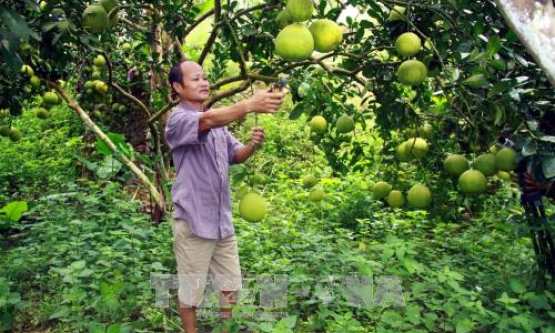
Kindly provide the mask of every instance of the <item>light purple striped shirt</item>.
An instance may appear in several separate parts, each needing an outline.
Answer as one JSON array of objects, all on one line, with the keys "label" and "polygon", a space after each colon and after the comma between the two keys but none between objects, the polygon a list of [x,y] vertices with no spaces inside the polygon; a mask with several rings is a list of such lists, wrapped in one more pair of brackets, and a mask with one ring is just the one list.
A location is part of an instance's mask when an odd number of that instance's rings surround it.
[{"label": "light purple striped shirt", "polygon": [[236,150],[244,146],[237,140],[226,127],[213,128],[199,135],[199,118],[202,112],[191,106],[182,102],[172,111],[165,128],[165,137],[171,151],[176,173],[176,179],[171,190],[172,200],[175,206],[174,219],[184,219],[188,221],[192,232],[199,237],[216,240],[228,237],[234,234],[234,227],[232,222],[230,184],[228,166],[232,164]]}]

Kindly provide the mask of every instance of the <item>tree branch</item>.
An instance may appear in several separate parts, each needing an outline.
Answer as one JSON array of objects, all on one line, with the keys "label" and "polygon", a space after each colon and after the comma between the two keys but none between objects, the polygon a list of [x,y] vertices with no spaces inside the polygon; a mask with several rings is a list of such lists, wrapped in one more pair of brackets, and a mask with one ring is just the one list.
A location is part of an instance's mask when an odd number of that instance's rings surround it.
[{"label": "tree branch", "polygon": [[206,107],[210,107],[214,104],[222,99],[226,98],[235,94],[241,92],[245,90],[251,85],[253,81],[251,79],[247,79],[239,86],[214,93],[204,104]]},{"label": "tree branch", "polygon": [[202,65],[216,39],[218,31],[218,28],[215,26],[220,23],[221,15],[221,0],[215,0],[215,2],[214,7],[215,5],[214,12],[215,15],[214,20],[214,26],[205,46],[203,49],[198,61],[199,64]]},{"label": "tree branch", "polygon": [[147,115],[149,117],[151,117],[151,112],[148,107],[137,98],[131,94],[127,92],[121,87],[116,83],[112,82],[111,85],[114,88],[121,94],[125,97],[129,99],[139,106]]},{"label": "tree branch", "polygon": [[189,25],[184,32],[183,37],[184,38],[190,34],[192,30],[193,30],[201,23],[209,17],[213,15],[215,13],[215,9],[211,9],[198,18],[198,19]]}]

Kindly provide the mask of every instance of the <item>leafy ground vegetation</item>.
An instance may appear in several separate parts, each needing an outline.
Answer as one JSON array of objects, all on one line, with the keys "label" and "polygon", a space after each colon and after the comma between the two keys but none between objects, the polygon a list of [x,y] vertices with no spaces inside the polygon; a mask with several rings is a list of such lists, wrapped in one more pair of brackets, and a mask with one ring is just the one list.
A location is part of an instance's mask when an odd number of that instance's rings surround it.
[{"label": "leafy ground vegetation", "polygon": [[[318,150],[307,160],[305,152],[310,147],[309,132],[303,121],[290,121],[286,113],[272,117],[258,120],[267,129],[268,141],[253,162],[233,168],[234,210],[243,274],[289,274],[288,307],[278,310],[288,313],[286,318],[273,320],[239,317],[232,320],[232,331],[283,332],[553,332],[553,287],[538,282],[532,246],[517,198],[519,189],[513,183],[500,180],[495,194],[482,196],[472,217],[465,211],[454,212],[455,219],[433,217],[425,211],[391,208],[373,197],[371,184],[380,179],[379,174],[354,172],[342,177],[333,177],[330,167],[322,167],[325,157]],[[27,137],[16,145],[23,159],[2,153],[2,172],[20,172],[21,182],[16,193],[1,192],[3,196],[27,200],[30,208],[14,232],[4,234],[2,240],[0,307],[3,329],[18,332],[180,332],[180,320],[174,303],[167,309],[155,307],[155,295],[150,286],[150,273],[175,273],[170,221],[156,225],[140,210],[142,205],[117,178],[105,179],[95,176],[88,180],[78,177],[79,173],[72,164],[72,148],[60,149],[56,138],[80,134],[79,126],[72,124],[68,108],[61,107],[47,124],[26,116],[17,121]],[[336,306],[324,301],[333,294],[326,288],[319,289],[314,277],[324,275],[353,275],[397,275],[402,284],[406,307],[395,307],[387,301],[383,307],[355,308],[347,304],[344,296]],[[268,212],[263,222],[253,224],[238,217],[238,190],[245,185],[245,175],[265,172],[270,176],[267,184],[253,185],[263,193],[268,203]],[[301,180],[307,169],[316,173],[327,196],[320,202],[311,202]],[[200,319],[201,332],[221,329],[216,318]],[[234,128],[238,136],[247,135],[253,119]],[[458,191],[448,187],[442,193],[446,200],[456,200]],[[2,152],[9,152],[15,145],[5,140],[0,142]],[[40,126],[51,131],[50,139],[41,141]],[[369,134],[365,139],[378,150],[381,143]],[[242,307],[235,310],[242,313],[261,309]],[[309,290],[308,296],[299,297],[298,290]],[[41,179],[44,168],[49,170],[47,179]],[[37,196],[36,189],[42,181],[41,193]],[[340,293],[339,282],[335,286],[335,293]],[[49,151],[48,158],[41,157],[44,151]],[[401,178],[408,172],[399,171]],[[69,119],[66,124],[58,119]]]}]

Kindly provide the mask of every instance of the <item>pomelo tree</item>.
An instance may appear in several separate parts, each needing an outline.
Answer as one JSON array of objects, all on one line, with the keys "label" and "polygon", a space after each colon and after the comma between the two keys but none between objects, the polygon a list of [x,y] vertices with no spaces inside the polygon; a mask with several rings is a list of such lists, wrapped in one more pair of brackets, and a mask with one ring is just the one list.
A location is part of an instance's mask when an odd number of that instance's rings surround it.
[{"label": "pomelo tree", "polygon": [[[205,65],[213,84],[208,106],[223,102],[261,82],[271,84],[287,73],[295,105],[290,114],[290,119],[321,117],[324,125],[310,138],[325,154],[330,166],[338,173],[369,169],[376,158],[391,163],[413,162],[442,171],[442,162],[449,154],[485,153],[500,135],[524,138],[525,153],[533,149],[549,157],[553,137],[537,124],[553,106],[554,94],[553,52],[544,51],[552,46],[539,43],[553,31],[553,4],[547,1],[522,20],[515,0],[479,1],[459,0],[406,2],[394,0],[372,1],[248,1],[105,0],[94,2],[62,0],[6,0],[0,2],[0,104],[2,133],[16,142],[22,138],[20,130],[11,126],[11,119],[30,107],[45,109],[40,114],[47,118],[49,108],[64,102],[79,116],[88,130],[104,143],[108,150],[138,178],[162,210],[169,191],[164,186],[169,178],[169,154],[164,143],[163,129],[168,113],[176,103],[171,97],[166,78],[170,67],[180,60],[190,59]],[[144,166],[110,132],[123,133],[135,150],[148,156],[153,165]],[[370,122],[384,144],[380,152],[368,144]],[[534,17],[542,19],[541,31],[536,39],[529,39]],[[295,50],[298,35],[304,46]],[[404,161],[393,158],[400,151]],[[555,173],[555,167],[548,167],[548,173]],[[415,206],[429,206],[428,200]],[[314,46],[324,53],[311,50]]]}]

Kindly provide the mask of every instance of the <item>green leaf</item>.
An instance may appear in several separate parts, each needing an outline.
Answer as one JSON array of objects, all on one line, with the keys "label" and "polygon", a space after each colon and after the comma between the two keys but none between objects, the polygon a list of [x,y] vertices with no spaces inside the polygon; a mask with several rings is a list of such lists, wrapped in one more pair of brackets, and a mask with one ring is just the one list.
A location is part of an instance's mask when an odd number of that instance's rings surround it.
[{"label": "green leaf", "polygon": [[487,55],[489,57],[493,56],[495,54],[500,50],[501,46],[501,40],[499,36],[498,35],[494,35],[489,38],[486,49]]},{"label": "green leaf", "polygon": [[[128,143],[126,143],[124,135],[117,133],[110,132],[106,134],[108,137],[117,148],[119,150],[124,154],[129,156],[131,151]],[[108,147],[102,140],[98,139],[96,145],[98,151],[104,155],[107,156],[112,154],[112,151]]]},{"label": "green leaf", "polygon": [[306,107],[301,103],[298,103],[289,114],[289,119],[291,120],[295,120],[299,118],[305,111]]},{"label": "green leaf", "polygon": [[295,327],[296,322],[297,318],[296,316],[289,316],[284,318],[278,322],[278,325],[283,325],[283,326],[291,329]]},{"label": "green leaf", "polygon": [[69,307],[67,306],[63,306],[50,316],[49,319],[55,319],[67,317],[70,313],[71,312]]},{"label": "green leaf", "polygon": [[0,4],[0,19],[8,28],[8,29],[16,34],[24,41],[29,41],[29,37],[31,32],[27,23],[17,12],[10,8]]},{"label": "green leaf", "polygon": [[17,222],[28,209],[27,204],[27,202],[23,201],[15,201],[10,203],[9,203],[1,209],[0,208],[0,213],[4,213],[6,218],[12,221]]},{"label": "green leaf", "polygon": [[106,333],[120,333],[121,331],[121,325],[119,324],[112,324],[107,328]]},{"label": "green leaf", "polygon": [[456,333],[466,333],[471,332],[474,328],[475,324],[470,320],[468,319],[464,319],[460,321],[459,321],[456,326]]}]

